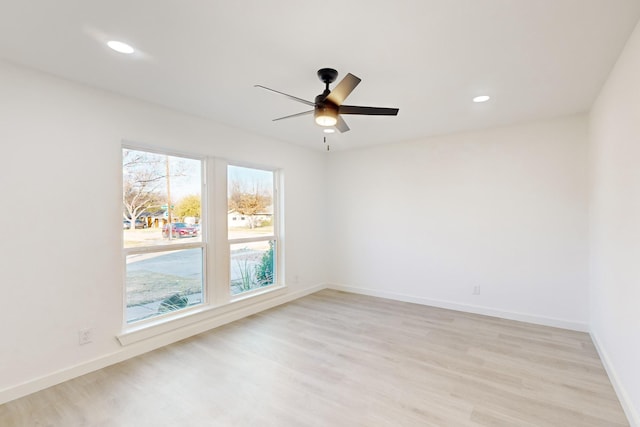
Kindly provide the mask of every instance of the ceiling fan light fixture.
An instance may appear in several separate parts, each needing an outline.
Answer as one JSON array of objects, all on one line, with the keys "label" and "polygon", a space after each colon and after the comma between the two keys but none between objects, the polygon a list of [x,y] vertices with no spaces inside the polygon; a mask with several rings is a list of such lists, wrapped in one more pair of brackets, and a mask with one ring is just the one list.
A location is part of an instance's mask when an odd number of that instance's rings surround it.
[{"label": "ceiling fan light fixture", "polygon": [[314,114],[315,118],[315,122],[319,125],[324,127],[328,127],[336,125],[337,121],[337,109],[326,106],[323,107],[317,107]]},{"label": "ceiling fan light fixture", "polygon": [[318,115],[320,116],[316,116],[315,120],[317,124],[324,127],[328,127],[333,126],[337,123],[337,119],[334,117],[327,115]]}]

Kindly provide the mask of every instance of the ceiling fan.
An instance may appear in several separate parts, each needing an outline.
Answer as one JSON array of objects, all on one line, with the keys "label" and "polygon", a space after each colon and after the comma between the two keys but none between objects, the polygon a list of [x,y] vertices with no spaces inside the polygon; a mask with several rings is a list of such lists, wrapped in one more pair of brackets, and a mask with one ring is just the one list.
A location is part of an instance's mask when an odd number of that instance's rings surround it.
[{"label": "ceiling fan", "polygon": [[314,102],[299,98],[261,85],[254,86],[271,91],[285,96],[293,100],[307,105],[314,108],[312,110],[303,112],[274,119],[276,121],[305,115],[314,114],[315,122],[319,125],[325,127],[335,126],[341,133],[349,131],[349,127],[341,116],[345,114],[360,115],[370,115],[397,116],[399,108],[390,108],[344,105],[344,101],[361,81],[361,79],[349,73],[335,86],[333,90],[329,90],[329,85],[336,80],[338,73],[335,69],[327,68],[321,68],[317,73],[320,80],[326,84],[325,89],[322,94],[316,96]]}]

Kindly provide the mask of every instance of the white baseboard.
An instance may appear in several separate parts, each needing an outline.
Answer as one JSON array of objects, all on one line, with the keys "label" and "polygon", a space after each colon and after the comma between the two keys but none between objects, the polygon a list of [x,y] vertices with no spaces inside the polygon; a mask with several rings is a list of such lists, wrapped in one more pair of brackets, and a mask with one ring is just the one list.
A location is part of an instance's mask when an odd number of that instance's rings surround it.
[{"label": "white baseboard", "polygon": [[312,287],[297,291],[287,292],[274,297],[265,299],[232,311],[225,310],[218,315],[213,314],[205,320],[172,330],[164,334],[155,336],[123,347],[117,351],[80,364],[56,371],[41,377],[30,380],[18,385],[0,390],[0,405],[16,399],[83,375],[140,355],[234,321],[300,298],[327,288],[323,283]]},{"label": "white baseboard", "polygon": [[634,408],[632,402],[620,380],[607,352],[598,339],[596,333],[592,331],[590,333],[592,340],[615,391],[620,402],[627,417],[631,427],[640,427],[640,415],[638,412],[638,408]]},{"label": "white baseboard", "polygon": [[437,300],[384,291],[333,284],[329,284],[326,288],[347,292],[378,297],[436,307],[495,317],[560,328],[584,332],[588,332],[589,328],[587,323],[573,321],[527,314],[494,309],[487,307],[451,302],[452,301]]}]

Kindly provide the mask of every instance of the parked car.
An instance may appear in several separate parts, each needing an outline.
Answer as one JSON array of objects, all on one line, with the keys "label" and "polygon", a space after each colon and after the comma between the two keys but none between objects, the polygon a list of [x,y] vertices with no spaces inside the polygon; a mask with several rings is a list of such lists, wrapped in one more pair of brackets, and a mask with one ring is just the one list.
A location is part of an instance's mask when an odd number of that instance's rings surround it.
[{"label": "parked car", "polygon": [[169,230],[171,230],[172,237],[176,238],[189,237],[195,237],[199,234],[197,228],[189,224],[179,222],[170,224],[170,228],[166,223],[163,227],[162,232],[163,237],[168,238],[169,236]]},{"label": "parked car", "polygon": [[135,223],[135,227],[136,229],[141,228],[147,228],[148,226],[147,221],[142,219],[136,219]]},{"label": "parked car", "polygon": [[[148,226],[146,221],[141,219],[136,219],[135,223],[135,227],[136,229],[140,229],[147,228]],[[131,221],[126,219],[123,219],[123,229],[131,229]]]}]

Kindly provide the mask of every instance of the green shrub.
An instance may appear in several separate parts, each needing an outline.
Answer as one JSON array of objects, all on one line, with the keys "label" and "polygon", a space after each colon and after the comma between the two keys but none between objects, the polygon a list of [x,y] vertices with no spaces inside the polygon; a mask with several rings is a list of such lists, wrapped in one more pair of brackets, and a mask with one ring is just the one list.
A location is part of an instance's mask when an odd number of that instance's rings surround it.
[{"label": "green shrub", "polygon": [[256,270],[255,275],[258,286],[264,286],[269,285],[273,283],[273,279],[274,243],[273,241],[269,241],[269,250],[263,254],[260,264],[256,266]]}]

